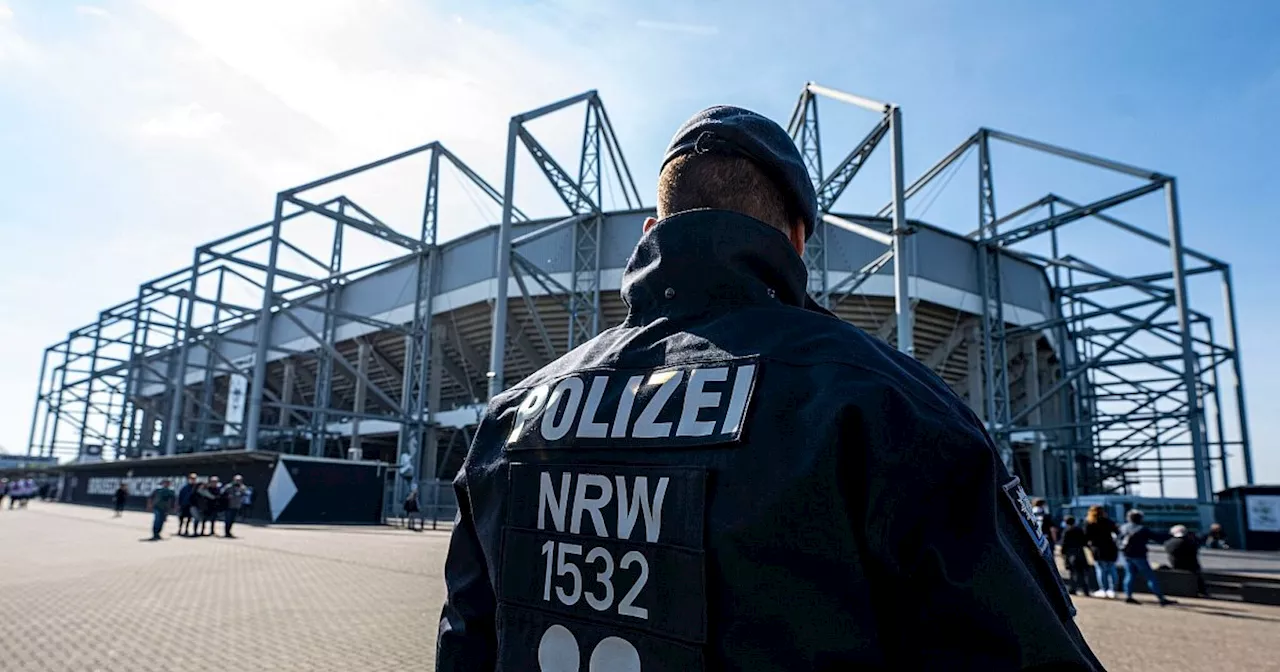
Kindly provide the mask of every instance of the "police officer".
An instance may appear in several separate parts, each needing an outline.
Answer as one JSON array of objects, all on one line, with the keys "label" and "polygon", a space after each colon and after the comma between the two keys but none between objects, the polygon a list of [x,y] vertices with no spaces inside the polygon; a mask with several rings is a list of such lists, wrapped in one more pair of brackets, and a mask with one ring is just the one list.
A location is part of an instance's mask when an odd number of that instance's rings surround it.
[{"label": "police officer", "polygon": [[942,381],[918,363],[817,306],[806,294],[806,268],[800,256],[817,218],[815,193],[795,145],[778,125],[751,111],[721,105],[698,113],[677,132],[664,159],[658,184],[657,219],[649,218],[622,280],[627,319],[492,399],[455,484],[459,513],[445,567],[448,596],[439,625],[437,670],[658,671],[821,669],[1102,669],[1073,622],[1073,609],[1020,483],[1007,472],[979,421]]}]

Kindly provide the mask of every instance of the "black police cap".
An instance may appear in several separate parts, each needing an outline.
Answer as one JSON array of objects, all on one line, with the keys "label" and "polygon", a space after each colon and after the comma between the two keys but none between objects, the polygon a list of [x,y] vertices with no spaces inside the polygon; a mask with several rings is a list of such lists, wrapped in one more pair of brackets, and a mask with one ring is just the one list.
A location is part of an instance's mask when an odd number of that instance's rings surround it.
[{"label": "black police cap", "polygon": [[740,155],[754,162],[782,188],[786,191],[804,219],[806,239],[813,233],[817,214],[817,199],[815,190],[799,150],[785,130],[770,119],[752,111],[734,106],[713,106],[700,112],[684,123],[674,136],[664,157],[662,167],[678,156],[689,153],[717,152]]}]

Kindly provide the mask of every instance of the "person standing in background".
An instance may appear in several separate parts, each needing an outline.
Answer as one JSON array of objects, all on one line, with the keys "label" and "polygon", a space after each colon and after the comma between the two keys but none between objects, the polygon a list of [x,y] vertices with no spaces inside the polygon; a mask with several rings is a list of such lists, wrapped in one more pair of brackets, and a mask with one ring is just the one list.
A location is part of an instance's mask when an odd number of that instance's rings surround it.
[{"label": "person standing in background", "polygon": [[1230,548],[1226,541],[1226,535],[1220,523],[1212,523],[1204,540],[1204,546],[1213,549],[1221,549],[1225,550]]},{"label": "person standing in background", "polygon": [[1049,538],[1050,544],[1055,546],[1060,542],[1059,537],[1059,528],[1055,520],[1049,511],[1046,499],[1036,499],[1033,503],[1033,507],[1032,511],[1039,523],[1042,534]]},{"label": "person standing in background", "polygon": [[1197,594],[1204,597],[1208,597],[1207,589],[1198,557],[1199,544],[1194,534],[1189,532],[1185,525],[1175,525],[1170,530],[1171,538],[1164,543],[1169,563],[1172,569],[1191,572],[1195,576],[1197,584]]},{"label": "person standing in background", "polygon": [[1069,574],[1068,589],[1072,594],[1089,595],[1087,574],[1089,566],[1085,551],[1087,541],[1084,529],[1077,525],[1074,516],[1065,516],[1061,545],[1061,552]]},{"label": "person standing in background", "polygon": [[237,522],[243,517],[245,511],[248,510],[252,503],[253,499],[253,487],[245,484],[243,496],[241,498],[241,507],[237,513]]},{"label": "person standing in background", "polygon": [[171,487],[171,479],[163,479],[159,487],[154,490],[149,497],[147,506],[148,510],[153,512],[152,541],[157,541],[161,539],[160,534],[167,516],[176,511],[177,495]]},{"label": "person standing in background", "polygon": [[217,504],[219,490],[216,476],[210,476],[205,483],[200,484],[195,497],[197,509],[199,516],[199,523],[196,536],[204,536],[206,523],[209,529],[207,534],[212,535],[215,531]]},{"label": "person standing in background", "polygon": [[223,489],[221,496],[224,508],[224,538],[236,538],[231,534],[232,527],[238,516],[240,509],[244,502],[245,487],[241,475],[235,475],[232,482]]},{"label": "person standing in background", "polygon": [[197,485],[197,476],[194,472],[187,475],[187,481],[178,492],[179,535],[184,536],[191,532],[194,526],[193,515],[193,498],[195,494]]},{"label": "person standing in background", "polygon": [[114,517],[121,517],[123,511],[129,494],[128,486],[126,482],[122,481],[114,494]]}]

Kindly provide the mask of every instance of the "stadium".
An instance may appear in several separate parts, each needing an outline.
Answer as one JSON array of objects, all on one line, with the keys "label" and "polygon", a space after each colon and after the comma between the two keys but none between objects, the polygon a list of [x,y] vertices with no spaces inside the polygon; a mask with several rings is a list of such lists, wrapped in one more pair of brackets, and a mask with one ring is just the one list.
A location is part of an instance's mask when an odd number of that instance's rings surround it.
[{"label": "stadium", "polygon": [[[437,141],[279,193],[269,220],[196,248],[190,265],[140,285],[138,293],[44,350],[27,454],[69,460],[113,460],[242,450],[385,463],[425,486],[457,472],[487,398],[624,318],[627,309],[618,293],[623,269],[649,215],[600,96],[594,90],[510,118],[503,181],[490,183]],[[1253,481],[1230,265],[1184,246],[1175,177],[992,129],[980,128],[911,182],[903,172],[905,133],[900,108],[809,83],[796,101],[788,126],[810,167],[823,217],[805,252],[812,296],[844,319],[909,353],[935,371],[984,420],[1005,460],[1034,494],[1062,503],[1076,496],[1164,492],[1165,484],[1193,482],[1197,502],[1210,503],[1216,490]],[[1101,198],[1070,200],[1055,190],[1023,202],[998,201],[996,146],[1052,157],[1077,169],[1120,175],[1135,186]],[[416,185],[421,211],[411,223],[385,220],[339,187],[409,159],[428,163],[424,183]],[[1120,273],[1072,252],[1065,232],[1084,225],[1105,227],[1160,255],[1163,267]],[[438,240],[441,175],[450,171],[501,213],[501,220],[451,240]],[[975,174],[976,220],[932,222],[906,213],[960,175]],[[583,119],[576,153],[553,155],[529,127],[540,118],[566,115]],[[554,217],[528,216],[515,197],[517,180],[549,182],[563,211]],[[851,127],[829,121],[847,107],[871,122],[845,152],[823,147]],[[1193,306],[1190,279],[1220,281],[1221,303]],[[885,204],[858,211],[839,204],[854,186]],[[353,264],[348,251],[356,239],[376,241],[384,253]],[[1138,200],[1148,204],[1146,222],[1131,222],[1114,213]],[[396,502],[409,479],[388,479],[387,502]],[[620,193],[621,208],[605,209],[605,191]],[[517,157],[538,169],[517,175]]]}]

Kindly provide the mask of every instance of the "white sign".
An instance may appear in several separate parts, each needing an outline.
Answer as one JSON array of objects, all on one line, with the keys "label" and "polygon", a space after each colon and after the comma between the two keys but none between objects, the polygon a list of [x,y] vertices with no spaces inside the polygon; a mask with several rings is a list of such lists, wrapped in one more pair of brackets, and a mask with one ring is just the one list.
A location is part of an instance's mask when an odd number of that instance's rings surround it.
[{"label": "white sign", "polygon": [[139,477],[92,477],[88,479],[86,494],[91,495],[110,496],[114,495],[118,487],[123,481],[129,488],[128,495],[134,497],[149,497],[154,490],[160,486],[161,481],[167,478],[171,481],[171,485],[176,491],[179,483],[185,483],[185,474],[183,475]]},{"label": "white sign", "polygon": [[1246,516],[1247,526],[1250,531],[1271,532],[1280,532],[1280,495],[1246,495]]},{"label": "white sign", "polygon": [[246,376],[239,374],[231,374],[229,381],[229,387],[224,426],[224,435],[231,436],[240,434],[240,427],[243,422],[245,413],[245,403],[247,395],[248,381]]}]

